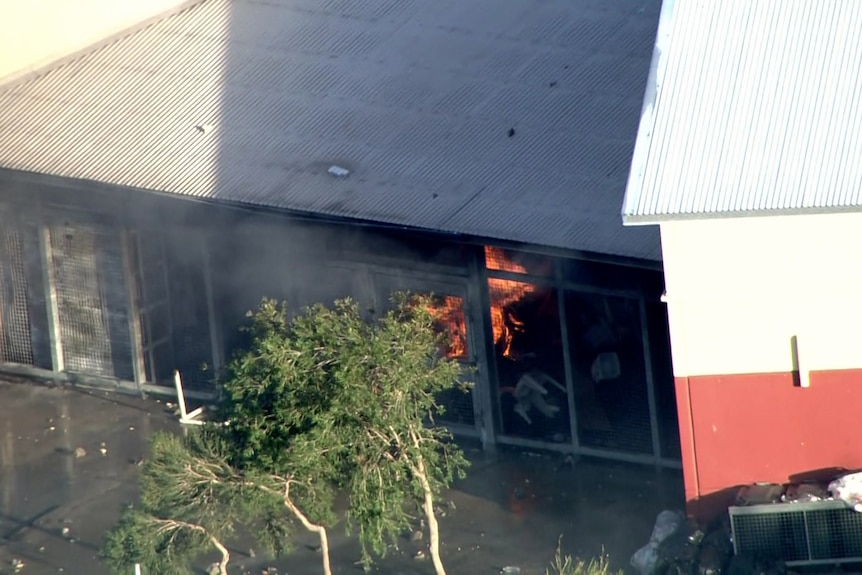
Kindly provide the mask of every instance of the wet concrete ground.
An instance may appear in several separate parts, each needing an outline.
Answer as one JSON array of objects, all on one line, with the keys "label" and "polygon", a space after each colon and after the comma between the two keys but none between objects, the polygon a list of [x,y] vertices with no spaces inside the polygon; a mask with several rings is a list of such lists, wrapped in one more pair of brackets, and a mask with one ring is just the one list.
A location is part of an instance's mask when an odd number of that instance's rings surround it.
[{"label": "wet concrete ground", "polygon": [[[125,504],[135,501],[138,462],[145,454],[148,434],[160,429],[180,429],[165,403],[102,392],[48,388],[28,383],[0,383],[0,573],[14,573],[13,560],[25,563],[17,572],[32,575],[54,573],[105,575],[111,572],[96,558],[105,531],[113,525]],[[563,552],[588,558],[605,550],[615,567],[627,568],[630,555],[648,540],[656,514],[664,508],[680,508],[683,503],[682,481],[679,472],[659,472],[647,467],[583,460],[568,463],[561,457],[502,452],[492,456],[467,448],[473,464],[466,479],[456,485],[446,497],[451,503],[441,521],[444,561],[450,575],[496,574],[504,564],[520,566],[522,575],[543,574],[561,536]],[[320,555],[305,546],[315,544],[314,537],[302,533],[292,556],[274,561],[249,556],[248,545],[233,545],[232,564],[235,573],[260,573],[263,567],[275,566],[280,574],[320,574]],[[434,573],[429,561],[413,558],[423,543],[404,540],[400,550],[381,561],[375,571],[384,574],[420,575]],[[330,533],[335,573],[360,574],[357,545],[337,527]]]}]

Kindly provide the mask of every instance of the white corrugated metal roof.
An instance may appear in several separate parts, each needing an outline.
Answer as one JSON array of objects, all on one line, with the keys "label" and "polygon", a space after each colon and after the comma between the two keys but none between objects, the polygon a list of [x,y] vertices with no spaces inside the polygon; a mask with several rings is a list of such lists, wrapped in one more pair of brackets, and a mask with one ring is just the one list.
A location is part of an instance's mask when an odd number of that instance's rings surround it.
[{"label": "white corrugated metal roof", "polygon": [[853,0],[666,0],[661,17],[659,35],[622,215],[628,223],[649,223],[664,219],[770,212],[786,213],[862,208],[862,1]]},{"label": "white corrugated metal roof", "polygon": [[[660,251],[657,231],[622,228],[619,215],[658,18],[660,0],[207,0],[45,71],[0,88],[0,167],[199,197],[559,247],[658,260]],[[334,178],[326,172],[333,163],[351,171],[347,178]]]}]

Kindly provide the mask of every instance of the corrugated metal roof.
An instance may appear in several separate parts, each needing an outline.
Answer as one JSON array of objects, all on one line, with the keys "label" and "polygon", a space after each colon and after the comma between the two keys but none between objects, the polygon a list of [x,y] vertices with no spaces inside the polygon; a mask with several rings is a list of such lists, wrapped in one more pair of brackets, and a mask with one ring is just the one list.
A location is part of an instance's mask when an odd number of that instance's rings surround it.
[{"label": "corrugated metal roof", "polygon": [[623,210],[624,219],[631,223],[649,223],[664,219],[757,213],[788,213],[862,208],[862,3],[857,0],[666,0],[661,16],[656,51]]},{"label": "corrugated metal roof", "polygon": [[[0,90],[0,167],[213,199],[647,259],[660,260],[658,236],[655,230],[622,228],[619,215],[659,13],[659,0],[208,0]],[[339,180],[326,173],[332,163],[351,170],[350,176]]]}]

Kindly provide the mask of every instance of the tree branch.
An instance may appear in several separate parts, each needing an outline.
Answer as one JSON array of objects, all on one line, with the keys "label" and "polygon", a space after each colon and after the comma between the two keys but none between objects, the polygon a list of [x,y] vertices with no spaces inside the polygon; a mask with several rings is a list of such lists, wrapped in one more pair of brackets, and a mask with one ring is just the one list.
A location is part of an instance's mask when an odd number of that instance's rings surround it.
[{"label": "tree branch", "polygon": [[324,575],[331,575],[328,539],[325,526],[312,523],[302,511],[295,505],[290,496],[290,487],[292,482],[286,479],[284,492],[283,496],[285,505],[303,525],[307,530],[317,533],[319,537],[323,562]]},{"label": "tree branch", "polygon": [[203,533],[214,547],[220,552],[222,558],[219,564],[219,575],[228,575],[227,569],[230,558],[230,554],[227,548],[213,535],[203,526],[196,524],[177,520],[167,519],[162,519],[151,517],[150,520],[159,525],[158,532],[171,531],[175,533],[181,529],[186,529]]}]

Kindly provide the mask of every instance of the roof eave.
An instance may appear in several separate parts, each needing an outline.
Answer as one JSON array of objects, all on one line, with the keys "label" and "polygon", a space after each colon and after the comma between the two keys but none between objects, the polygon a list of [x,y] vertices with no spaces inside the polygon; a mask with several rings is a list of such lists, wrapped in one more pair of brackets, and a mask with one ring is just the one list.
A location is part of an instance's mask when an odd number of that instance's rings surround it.
[{"label": "roof eave", "polygon": [[624,226],[629,227],[655,225],[657,225],[666,220],[665,218],[658,216],[648,215],[622,214],[622,222]]},{"label": "roof eave", "polygon": [[628,180],[622,206],[623,219],[624,225],[635,224],[634,218],[640,218],[641,214],[637,212],[643,192],[645,176],[649,162],[656,119],[656,109],[660,101],[662,84],[667,66],[667,56],[674,20],[674,11],[676,0],[663,0],[657,28],[652,58],[644,93],[640,120],[634,146]]},{"label": "roof eave", "polygon": [[708,212],[681,213],[645,214],[623,214],[622,218],[624,226],[658,225],[675,222],[713,220],[725,220],[758,217],[770,217],[862,213],[862,205],[846,205],[844,206],[816,206],[800,208],[747,209],[743,210]]}]

